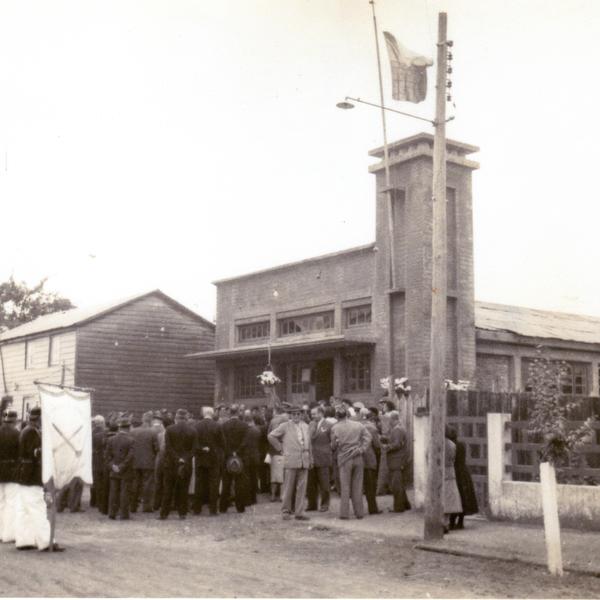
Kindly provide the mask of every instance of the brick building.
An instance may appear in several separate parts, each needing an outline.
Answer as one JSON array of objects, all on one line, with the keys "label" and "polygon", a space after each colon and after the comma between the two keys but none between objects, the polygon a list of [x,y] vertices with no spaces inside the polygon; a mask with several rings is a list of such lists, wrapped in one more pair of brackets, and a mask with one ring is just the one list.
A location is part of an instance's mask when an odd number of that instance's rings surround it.
[{"label": "brick building", "polygon": [[[283,380],[277,393],[295,404],[338,395],[371,404],[383,394],[378,381],[387,375],[408,376],[415,391],[423,392],[428,383],[431,304],[432,168],[433,136],[422,133],[389,145],[392,193],[390,220],[382,159],[368,169],[375,175],[376,233],[372,244],[215,282],[217,289],[216,350],[192,355],[216,359],[216,401],[222,402],[243,401],[248,404],[265,402],[256,376],[265,368],[269,354],[276,374]],[[469,157],[479,148],[455,141],[447,141],[447,239],[448,273],[446,378],[469,380],[482,389],[507,390],[524,388],[526,364],[535,354],[536,344],[545,343],[552,354],[572,362],[573,392],[598,393],[598,372],[600,356],[600,319],[567,316],[506,306],[478,303],[474,300],[472,189],[472,173],[479,165]],[[373,157],[383,159],[381,147],[369,153]],[[394,285],[389,284],[392,269]]]}]

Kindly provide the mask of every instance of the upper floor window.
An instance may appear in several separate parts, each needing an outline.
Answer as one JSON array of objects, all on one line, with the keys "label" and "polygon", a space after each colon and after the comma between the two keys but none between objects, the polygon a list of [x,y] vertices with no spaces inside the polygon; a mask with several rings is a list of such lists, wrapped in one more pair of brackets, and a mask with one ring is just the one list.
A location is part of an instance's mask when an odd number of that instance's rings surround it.
[{"label": "upper floor window", "polygon": [[44,367],[48,366],[49,338],[40,338],[42,339],[28,340],[25,343],[25,369],[31,369]]},{"label": "upper floor window", "polygon": [[56,366],[61,364],[62,357],[61,354],[61,336],[51,336],[50,339],[48,366]]},{"label": "upper floor window", "polygon": [[361,325],[371,323],[371,305],[364,305],[346,309],[345,313],[346,315],[346,327],[352,327]]},{"label": "upper floor window", "polygon": [[334,325],[334,311],[317,313],[301,316],[285,318],[279,321],[279,332],[280,336],[294,335],[326,330],[333,329]]},{"label": "upper floor window", "polygon": [[264,321],[248,324],[238,325],[237,329],[238,333],[238,342],[246,342],[265,339],[269,337],[270,333],[270,321]]}]

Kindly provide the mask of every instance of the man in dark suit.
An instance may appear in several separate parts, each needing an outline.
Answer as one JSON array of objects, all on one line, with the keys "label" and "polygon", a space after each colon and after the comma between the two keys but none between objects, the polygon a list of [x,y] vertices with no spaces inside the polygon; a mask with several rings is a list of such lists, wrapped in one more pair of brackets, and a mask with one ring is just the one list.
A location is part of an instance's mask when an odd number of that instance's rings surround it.
[{"label": "man in dark suit", "polygon": [[214,418],[214,411],[212,407],[202,407],[202,418],[196,425],[195,466],[195,479],[193,509],[194,514],[200,514],[204,503],[208,500],[209,512],[212,517],[218,514],[217,508],[219,491],[219,486],[221,471],[224,459],[225,447],[221,426]]},{"label": "man in dark suit", "polygon": [[131,484],[134,476],[133,465],[134,450],[133,452],[134,441],[130,433],[130,421],[128,417],[124,416],[118,420],[118,432],[108,439],[106,449],[106,463],[109,467],[110,479],[108,518],[115,520],[118,512],[121,520],[128,520],[130,516],[129,512],[130,504]]},{"label": "man in dark suit", "polygon": [[307,488],[308,505],[306,511],[316,511],[318,507],[318,499],[320,494],[321,501],[319,510],[323,512],[329,510],[330,490],[330,471],[332,464],[331,433],[331,424],[326,421],[323,407],[318,406],[311,409],[311,422],[309,426],[309,431],[312,447],[313,467],[309,470]]},{"label": "man in dark suit", "polygon": [[247,410],[244,415],[244,421],[248,426],[243,457],[242,458],[247,468],[248,484],[248,505],[256,504],[257,500],[257,496],[259,472],[259,468],[261,464],[261,456],[262,434],[261,430],[255,423],[251,411]]},{"label": "man in dark suit", "polygon": [[390,432],[389,433],[389,442],[383,447],[386,451],[387,455],[387,463],[390,474],[390,486],[393,496],[393,507],[392,512],[402,512],[412,509],[406,493],[407,477],[407,472],[410,462],[410,450],[408,446],[408,441],[406,433],[400,424],[400,417],[398,412],[394,410],[389,413]]},{"label": "man in dark suit", "polygon": [[133,465],[135,477],[131,497],[131,512],[136,512],[141,500],[143,512],[153,512],[154,475],[156,463],[156,459],[159,449],[158,434],[156,430],[152,428],[152,412],[146,412],[142,417],[142,425],[131,432],[134,442],[134,454]]},{"label": "man in dark suit", "polygon": [[[47,517],[47,511],[42,480],[41,411],[40,407],[33,407],[30,412],[28,425],[20,432],[19,443],[19,486],[15,524],[15,542],[18,550],[27,550],[37,548],[41,550],[48,550],[50,543],[50,524]],[[59,551],[64,550],[55,543],[52,550]]]},{"label": "man in dark suit", "polygon": [[[248,425],[239,418],[239,406],[235,404],[229,408],[229,417],[222,425],[223,434],[225,441],[225,461],[235,454],[241,458],[244,454],[244,446],[248,429]],[[222,493],[220,501],[220,513],[226,513],[230,504],[231,488],[234,484],[235,505],[238,512],[244,512],[247,501],[247,474],[245,465],[242,464],[242,469],[240,473],[231,473],[224,469],[222,485]]]},{"label": "man in dark suit", "polygon": [[18,494],[17,473],[19,450],[19,431],[16,426],[17,412],[13,410],[6,410],[0,429],[0,542],[15,542],[15,520]]},{"label": "man in dark suit", "polygon": [[177,409],[175,416],[175,423],[166,428],[165,435],[165,453],[164,460],[163,493],[159,519],[167,519],[174,501],[180,519],[185,519],[188,511],[188,492],[192,471],[192,462],[195,444],[196,432],[188,423],[188,412],[184,409]]},{"label": "man in dark suit", "polygon": [[92,464],[93,484],[91,489],[90,502],[90,507],[97,507],[99,511],[106,514],[105,489],[108,483],[105,478],[105,473],[104,458],[106,442],[106,431],[105,420],[102,415],[95,415],[92,420]]}]

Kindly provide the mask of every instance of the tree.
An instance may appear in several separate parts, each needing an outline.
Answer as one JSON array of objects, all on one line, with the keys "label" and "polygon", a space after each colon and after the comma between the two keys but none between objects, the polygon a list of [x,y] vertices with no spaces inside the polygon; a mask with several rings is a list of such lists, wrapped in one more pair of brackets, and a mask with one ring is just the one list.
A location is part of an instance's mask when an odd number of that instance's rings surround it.
[{"label": "tree", "polygon": [[538,355],[530,367],[528,383],[531,387],[534,404],[529,420],[528,431],[540,437],[543,444],[540,454],[540,484],[548,565],[549,571],[557,576],[563,574],[558,507],[558,495],[555,467],[568,463],[593,432],[591,425],[593,417],[588,418],[584,424],[578,427],[571,426],[568,419],[570,412],[578,405],[574,400],[566,401],[562,396],[562,384],[568,372],[568,365],[563,361],[552,361],[542,354],[542,349],[538,347]]},{"label": "tree", "polygon": [[57,293],[43,291],[47,279],[42,279],[38,284],[31,288],[24,282],[16,282],[12,276],[9,280],[0,284],[0,332],[17,326],[32,320],[40,316],[75,307],[69,299],[61,297]]}]

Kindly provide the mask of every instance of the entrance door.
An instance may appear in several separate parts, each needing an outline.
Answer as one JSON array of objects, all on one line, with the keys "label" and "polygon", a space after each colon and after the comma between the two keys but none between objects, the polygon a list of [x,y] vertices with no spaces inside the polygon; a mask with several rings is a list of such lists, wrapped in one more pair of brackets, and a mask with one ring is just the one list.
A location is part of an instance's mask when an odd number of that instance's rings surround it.
[{"label": "entrance door", "polygon": [[310,362],[304,363],[294,363],[290,365],[290,396],[292,404],[299,406],[303,404],[309,404],[314,401],[315,393],[315,386],[313,376],[314,363]]},{"label": "entrance door", "polygon": [[316,401],[324,400],[329,401],[330,397],[333,396],[333,372],[334,370],[333,359],[328,359],[318,360],[315,365],[315,373],[314,377],[315,383],[315,391]]}]

